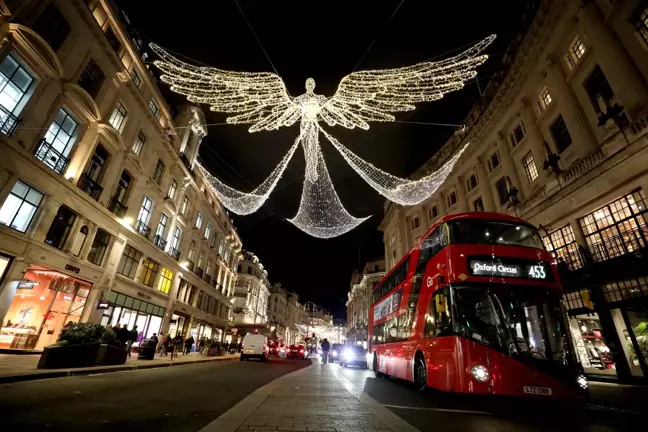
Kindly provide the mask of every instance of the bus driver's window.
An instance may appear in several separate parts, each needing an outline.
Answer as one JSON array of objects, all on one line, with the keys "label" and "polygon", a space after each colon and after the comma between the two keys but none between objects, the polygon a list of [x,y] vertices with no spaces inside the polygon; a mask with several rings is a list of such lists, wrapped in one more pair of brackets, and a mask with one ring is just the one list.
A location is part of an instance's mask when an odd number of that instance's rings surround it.
[{"label": "bus driver's window", "polygon": [[452,326],[450,314],[450,309],[448,306],[447,289],[442,289],[435,292],[430,303],[426,316],[424,332],[426,338],[445,336],[452,334]]}]

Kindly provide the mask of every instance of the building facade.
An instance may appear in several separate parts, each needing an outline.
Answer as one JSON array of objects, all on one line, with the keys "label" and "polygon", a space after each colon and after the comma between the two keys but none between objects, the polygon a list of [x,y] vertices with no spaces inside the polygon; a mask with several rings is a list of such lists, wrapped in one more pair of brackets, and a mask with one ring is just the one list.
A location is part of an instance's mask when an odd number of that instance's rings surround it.
[{"label": "building facade", "polygon": [[421,176],[438,168],[461,145],[472,143],[444,185],[422,205],[407,207],[388,204],[381,228],[384,232],[386,264],[390,269],[440,216],[469,210],[502,212],[516,215],[540,227],[546,247],[564,263],[563,280],[567,291],[565,299],[573,345],[586,371],[593,375],[604,375],[624,381],[643,381],[648,375],[648,267],[644,253],[648,242],[646,199],[648,185],[648,3],[634,0],[616,2],[602,1],[567,2],[543,0],[528,15],[524,34],[514,42],[504,56],[503,73],[492,81],[466,120],[466,132],[452,137],[437,154],[414,175]]},{"label": "building facade", "polygon": [[270,294],[270,283],[268,279],[268,274],[257,256],[248,251],[243,251],[241,260],[238,266],[238,276],[234,293],[233,304],[234,308],[233,323],[239,335],[243,335],[248,332],[254,330],[267,330],[266,325],[268,321],[268,301]]},{"label": "building facade", "polygon": [[369,314],[373,289],[378,284],[385,274],[385,264],[384,259],[378,259],[367,262],[361,272],[353,272],[348,297],[346,304],[347,312],[347,319],[346,323],[347,329],[346,338],[347,342],[355,344],[362,344],[366,349],[367,345],[367,330]]},{"label": "building facade", "polygon": [[145,45],[129,31],[121,14],[106,0],[68,0],[34,1],[0,1],[0,146],[3,156],[0,160],[0,261],[2,268],[0,287],[0,348],[38,349],[56,341],[64,323],[86,321],[108,325],[137,326],[140,340],[157,333],[221,339],[229,321],[241,241],[225,209],[209,190],[194,164],[203,137],[207,134],[203,113],[191,105],[174,111],[166,104],[145,62]]}]

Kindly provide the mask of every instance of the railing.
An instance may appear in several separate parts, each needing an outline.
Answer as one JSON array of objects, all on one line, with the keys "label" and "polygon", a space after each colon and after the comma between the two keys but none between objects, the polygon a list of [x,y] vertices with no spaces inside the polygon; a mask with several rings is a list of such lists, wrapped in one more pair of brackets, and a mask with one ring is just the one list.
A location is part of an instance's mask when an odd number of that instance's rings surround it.
[{"label": "railing", "polygon": [[0,105],[0,132],[7,136],[12,137],[22,122],[22,119],[18,118],[4,107],[5,106]]},{"label": "railing", "polygon": [[631,132],[635,135],[639,133],[644,129],[648,127],[648,114],[647,114],[643,116],[643,117],[636,121],[630,124],[629,128]]},{"label": "railing", "polygon": [[108,208],[108,210],[115,214],[117,216],[121,218],[123,218],[128,208],[121,203],[116,197],[111,197]]},{"label": "railing", "polygon": [[210,284],[215,288],[217,288],[218,284],[217,283],[216,277],[212,277],[210,281]]},{"label": "railing", "polygon": [[78,183],[77,184],[78,188],[87,193],[91,197],[97,201],[98,201],[100,196],[103,191],[103,187],[102,187],[95,181],[86,174],[82,174]]},{"label": "railing", "polygon": [[166,248],[167,242],[161,235],[156,235],[153,240],[154,245],[163,250]]},{"label": "railing", "polygon": [[[180,257],[180,252],[179,250],[175,248],[171,248],[169,251],[169,256],[170,256],[177,261]],[[193,263],[191,263],[192,265],[193,268]]]},{"label": "railing", "polygon": [[601,149],[589,154],[582,159],[570,166],[570,168],[560,174],[564,183],[568,182],[573,179],[591,170],[594,166],[598,165],[599,162],[604,159],[604,155]]},{"label": "railing", "polygon": [[543,199],[546,194],[546,186],[543,186],[530,197],[519,205],[518,208],[519,211],[524,211]]},{"label": "railing", "polygon": [[43,138],[40,141],[34,154],[36,159],[41,161],[56,172],[62,175],[69,163],[69,159],[57,150]]},{"label": "railing", "polygon": [[136,231],[148,239],[150,235],[152,229],[148,226],[142,221],[137,221],[135,227],[135,231]]},{"label": "railing", "polygon": [[202,277],[203,275],[203,269],[199,267],[196,267],[194,271],[194,272],[197,276]]},{"label": "railing", "polygon": [[203,277],[203,278],[207,283],[211,284],[211,279],[212,279],[210,275],[206,274]]},{"label": "railing", "polygon": [[640,229],[626,231],[619,235],[603,238],[598,242],[587,245],[593,262],[599,262],[607,260],[630,253],[635,252],[647,247],[648,231],[648,227],[644,226]]},{"label": "railing", "polygon": [[188,270],[193,272],[194,268],[195,265],[193,261],[189,260],[187,262],[187,268]]}]

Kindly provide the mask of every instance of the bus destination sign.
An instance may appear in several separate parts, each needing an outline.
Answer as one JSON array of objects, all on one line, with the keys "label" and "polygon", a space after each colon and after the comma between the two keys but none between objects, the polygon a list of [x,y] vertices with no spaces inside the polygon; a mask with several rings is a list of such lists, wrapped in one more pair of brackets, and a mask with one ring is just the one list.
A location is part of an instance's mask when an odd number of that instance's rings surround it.
[{"label": "bus destination sign", "polygon": [[552,279],[547,263],[539,261],[512,259],[501,259],[483,258],[468,258],[468,264],[470,275],[481,276],[488,276],[542,280],[548,280]]}]

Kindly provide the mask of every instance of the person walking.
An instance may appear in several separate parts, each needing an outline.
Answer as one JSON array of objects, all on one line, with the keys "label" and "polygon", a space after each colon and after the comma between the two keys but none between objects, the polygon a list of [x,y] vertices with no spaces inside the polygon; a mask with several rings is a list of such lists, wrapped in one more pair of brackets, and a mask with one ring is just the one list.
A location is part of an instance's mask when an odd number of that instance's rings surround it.
[{"label": "person walking", "polygon": [[178,349],[182,349],[182,344],[183,340],[180,334],[176,334],[176,336],[172,339],[170,344],[171,352],[171,359],[172,361]]},{"label": "person walking", "polygon": [[123,345],[126,349],[130,349],[127,343],[130,337],[130,333],[126,327],[127,326],[124,326],[119,328],[117,332],[116,331],[117,338]]},{"label": "person walking", "polygon": [[325,364],[328,362],[330,346],[330,344],[326,338],[325,337],[321,343],[322,357],[322,363]]},{"label": "person walking", "polygon": [[128,335],[126,344],[126,348],[128,352],[128,355],[130,358],[131,354],[131,347],[136,340],[137,342],[138,336],[137,325],[134,325],[133,329],[132,330],[128,332]]},{"label": "person walking", "polygon": [[170,341],[171,340],[170,335],[162,335],[162,337],[160,345],[160,356],[167,356],[168,354],[169,349]]},{"label": "person walking", "polygon": [[186,339],[184,345],[184,354],[187,355],[191,352],[192,348],[193,345],[195,341],[193,337],[193,336],[190,335],[189,338]]},{"label": "person walking", "polygon": [[202,338],[201,338],[198,344],[198,351],[200,356],[203,356],[204,354],[205,344],[206,342],[204,337]]}]

